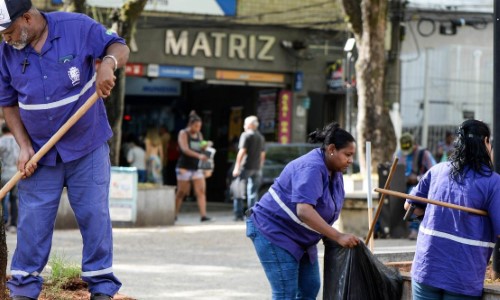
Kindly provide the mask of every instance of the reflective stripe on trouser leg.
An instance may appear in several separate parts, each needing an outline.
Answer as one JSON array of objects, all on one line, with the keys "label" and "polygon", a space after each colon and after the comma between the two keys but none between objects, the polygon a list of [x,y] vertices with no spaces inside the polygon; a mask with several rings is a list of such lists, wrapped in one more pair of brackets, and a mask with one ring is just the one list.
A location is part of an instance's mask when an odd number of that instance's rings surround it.
[{"label": "reflective stripe on trouser leg", "polygon": [[8,281],[7,285],[10,290],[11,296],[20,295],[26,296],[37,299],[42,287],[43,280],[39,275],[47,263],[51,246],[54,225],[64,181],[64,169],[61,163],[54,167],[50,167],[39,165],[36,171],[31,177],[21,180],[18,184],[19,208],[17,238],[17,244],[11,264],[11,269],[12,279]]},{"label": "reflective stripe on trouser leg", "polygon": [[83,238],[82,279],[88,283],[90,292],[95,293],[102,293],[113,296],[121,286],[121,282],[114,276],[112,268],[113,252],[111,219],[110,221],[108,197],[109,193],[110,172],[109,149],[107,143],[83,158],[66,164],[66,180],[68,187],[68,196],[80,229]]}]

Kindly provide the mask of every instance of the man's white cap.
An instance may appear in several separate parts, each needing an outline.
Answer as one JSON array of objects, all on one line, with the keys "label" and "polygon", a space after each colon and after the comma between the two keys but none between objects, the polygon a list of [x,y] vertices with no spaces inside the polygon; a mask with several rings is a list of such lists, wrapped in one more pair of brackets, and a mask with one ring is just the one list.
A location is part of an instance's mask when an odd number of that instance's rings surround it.
[{"label": "man's white cap", "polygon": [[6,30],[17,18],[21,16],[29,10],[32,6],[31,0],[0,0],[0,31]]}]

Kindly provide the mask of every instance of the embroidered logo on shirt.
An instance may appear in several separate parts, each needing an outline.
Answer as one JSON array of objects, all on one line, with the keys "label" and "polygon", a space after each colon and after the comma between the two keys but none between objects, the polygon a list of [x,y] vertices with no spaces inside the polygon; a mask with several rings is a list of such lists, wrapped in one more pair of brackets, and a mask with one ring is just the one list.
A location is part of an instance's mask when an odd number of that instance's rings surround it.
[{"label": "embroidered logo on shirt", "polygon": [[68,71],[68,75],[71,81],[73,86],[75,86],[79,84],[80,82],[80,72],[78,68],[73,66]]}]

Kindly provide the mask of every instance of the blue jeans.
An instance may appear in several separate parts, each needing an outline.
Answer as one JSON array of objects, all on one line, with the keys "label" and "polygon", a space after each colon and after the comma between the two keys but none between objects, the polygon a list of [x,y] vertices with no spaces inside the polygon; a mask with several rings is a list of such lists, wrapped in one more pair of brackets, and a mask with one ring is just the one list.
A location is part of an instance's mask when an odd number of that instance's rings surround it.
[{"label": "blue jeans", "polygon": [[[258,191],[260,187],[262,180],[262,172],[259,170],[243,170],[241,174],[240,173],[240,178],[246,180],[246,189],[247,209],[253,207],[258,200]],[[243,205],[244,199],[237,198],[233,200],[233,210],[236,217],[243,217],[243,209],[244,209]]]},{"label": "blue jeans", "polygon": [[319,264],[317,258],[314,263],[310,263],[309,256],[305,253],[299,263],[287,250],[273,244],[254,226],[253,222],[250,218],[246,220],[247,228],[246,235],[252,240],[258,256],[272,289],[272,300],[278,300],[305,299],[315,300],[319,292],[321,283],[320,278]]},{"label": "blue jeans", "polygon": [[412,280],[412,288],[413,300],[474,300],[478,300],[482,297],[471,296],[465,295],[449,292],[439,288],[437,288],[423,284],[418,283]]}]

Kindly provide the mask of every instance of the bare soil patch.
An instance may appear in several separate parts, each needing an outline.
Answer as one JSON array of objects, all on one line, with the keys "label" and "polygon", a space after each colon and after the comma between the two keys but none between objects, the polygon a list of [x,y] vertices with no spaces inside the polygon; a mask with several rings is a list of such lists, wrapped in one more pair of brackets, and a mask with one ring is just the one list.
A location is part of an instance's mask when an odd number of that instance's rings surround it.
[{"label": "bare soil patch", "polygon": [[[44,285],[42,291],[40,295],[39,300],[86,300],[90,299],[90,294],[87,289],[88,287],[87,283],[79,278],[69,281],[59,288],[57,289],[49,285]],[[116,294],[113,299],[116,300],[136,300],[138,299],[124,295],[120,294]],[[3,298],[0,294],[0,299],[9,299],[9,294],[6,290]]]}]

